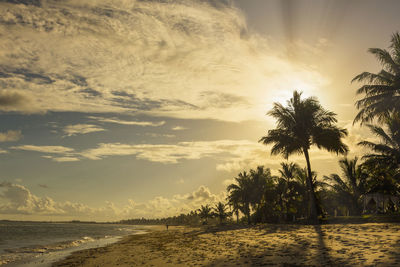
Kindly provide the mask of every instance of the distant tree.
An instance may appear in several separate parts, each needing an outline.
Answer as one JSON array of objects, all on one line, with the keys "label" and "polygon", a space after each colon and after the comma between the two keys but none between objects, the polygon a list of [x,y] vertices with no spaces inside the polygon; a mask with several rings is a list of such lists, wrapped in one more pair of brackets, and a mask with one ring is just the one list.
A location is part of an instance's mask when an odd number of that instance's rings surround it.
[{"label": "distant tree", "polygon": [[298,164],[292,162],[288,163],[283,162],[279,165],[281,165],[281,169],[278,170],[280,174],[280,177],[284,179],[288,182],[294,179],[300,167],[299,168]]},{"label": "distant tree", "polygon": [[229,193],[229,195],[227,197],[228,204],[231,208],[232,214],[235,214],[236,218],[236,222],[239,223],[239,213],[241,209],[241,192],[238,190],[231,190]]},{"label": "distant tree", "polygon": [[393,168],[390,164],[386,164],[381,161],[367,160],[369,161],[364,162],[362,166],[363,166],[368,174],[367,187],[367,193],[380,193],[394,195],[400,195],[399,180],[399,170]]},{"label": "distant tree", "polygon": [[287,163],[281,162],[281,169],[278,170],[280,174],[278,178],[277,191],[282,212],[286,212],[286,219],[288,219],[290,214],[294,213],[298,210],[296,205],[301,197],[302,196],[298,194],[304,194],[306,191],[303,190],[296,180],[296,178],[299,174],[300,168],[296,163]]},{"label": "distant tree", "polygon": [[312,173],[309,154],[309,148],[313,145],[331,152],[340,153],[346,153],[348,149],[341,139],[347,135],[347,131],[334,125],[337,121],[335,113],[325,110],[316,99],[312,97],[301,100],[301,93],[294,91],[293,96],[288,102],[286,108],[278,103],[274,103],[274,107],[268,114],[277,119],[277,129],[269,130],[267,135],[259,140],[265,145],[274,144],[270,154],[282,154],[286,159],[292,154],[304,154],[306,160],[308,173],[307,184],[310,197],[310,223],[318,223],[317,212],[317,205],[312,178]]},{"label": "distant tree", "polygon": [[260,204],[267,186],[267,180],[271,178],[271,174],[270,169],[266,168],[262,166],[258,166],[255,170],[253,169],[250,170],[250,183],[249,187],[250,193],[250,203],[253,208],[253,209],[257,209]]},{"label": "distant tree", "polygon": [[229,212],[226,211],[226,205],[224,203],[220,202],[218,202],[214,208],[214,216],[218,218],[220,224],[229,216],[230,216]]},{"label": "distant tree", "polygon": [[198,209],[199,215],[201,219],[204,219],[204,221],[207,225],[208,221],[208,219],[213,217],[212,213],[212,209],[208,206],[210,205],[208,205],[203,206],[202,204],[200,209]]},{"label": "distant tree", "polygon": [[384,121],[386,125],[387,130],[381,127],[368,124],[370,131],[377,136],[380,140],[380,142],[376,143],[369,141],[363,141],[358,144],[360,145],[369,148],[373,151],[373,153],[369,153],[363,156],[363,160],[364,159],[371,164],[374,162],[381,165],[386,165],[395,169],[398,169],[400,165],[400,118],[399,114],[392,114],[392,116],[385,119]]},{"label": "distant tree", "polygon": [[400,113],[400,36],[398,32],[392,35],[390,49],[388,50],[377,48],[370,48],[368,51],[376,57],[382,66],[382,70],[377,73],[364,72],[356,76],[352,81],[364,82],[365,84],[357,90],[357,94],[365,96],[356,102],[356,106],[359,110],[359,112],[356,116],[354,121],[363,123],[372,121],[375,118],[382,122],[393,113]]},{"label": "distant tree", "polygon": [[362,210],[360,203],[360,196],[364,193],[366,189],[367,175],[361,165],[357,165],[358,159],[356,156],[354,159],[350,160],[346,158],[340,160],[339,163],[340,167],[342,170],[342,176],[336,174],[332,174],[328,176],[324,176],[324,180],[326,181],[328,186],[333,189],[337,196],[340,200],[345,201],[350,210],[353,215],[360,215]]},{"label": "distant tree", "polygon": [[239,173],[235,180],[236,183],[228,185],[227,189],[229,196],[230,202],[236,203],[240,210],[247,218],[249,224],[251,223],[250,212],[250,207],[252,196],[252,189],[250,175],[244,171],[244,172]]}]

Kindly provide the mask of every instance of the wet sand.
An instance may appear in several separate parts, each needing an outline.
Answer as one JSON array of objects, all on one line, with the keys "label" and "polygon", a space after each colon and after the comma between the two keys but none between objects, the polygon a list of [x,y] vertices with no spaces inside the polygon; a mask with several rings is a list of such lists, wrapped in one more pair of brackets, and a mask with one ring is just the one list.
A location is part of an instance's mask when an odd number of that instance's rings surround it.
[{"label": "wet sand", "polygon": [[266,225],[232,229],[227,227],[211,228],[206,229],[200,228],[170,227],[170,231],[162,230],[156,230],[144,235],[130,236],[125,238],[120,242],[101,248],[97,248],[75,252],[70,256],[63,260],[52,265],[55,266],[269,266],[381,266],[400,266],[400,224],[369,223],[371,224],[338,224],[314,226],[294,225]]}]

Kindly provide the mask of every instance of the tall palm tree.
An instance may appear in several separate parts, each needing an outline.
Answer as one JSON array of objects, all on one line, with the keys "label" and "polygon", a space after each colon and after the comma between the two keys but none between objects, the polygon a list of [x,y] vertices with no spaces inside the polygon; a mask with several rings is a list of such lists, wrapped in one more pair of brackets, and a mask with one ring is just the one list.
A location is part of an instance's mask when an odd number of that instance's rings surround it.
[{"label": "tall palm tree", "polygon": [[240,211],[244,213],[247,218],[249,225],[250,223],[250,205],[252,197],[251,184],[250,174],[249,176],[245,171],[240,173],[239,173],[238,177],[235,178],[236,183],[228,185],[227,190],[230,196],[236,201],[238,201]]},{"label": "tall palm tree", "polygon": [[226,205],[224,203],[220,202],[218,202],[214,208],[214,215],[219,218],[220,225],[222,223],[224,219],[231,215],[226,211]]},{"label": "tall palm tree", "polygon": [[361,207],[359,202],[361,194],[365,193],[366,188],[367,176],[363,169],[361,165],[357,165],[358,158],[356,156],[354,159],[350,160],[346,158],[340,160],[339,163],[340,167],[342,170],[342,177],[337,174],[332,174],[329,176],[324,176],[325,181],[329,183],[326,184],[333,189],[337,193],[339,198],[347,202],[350,207],[351,211],[357,215],[361,214]]},{"label": "tall palm tree", "polygon": [[400,114],[392,114],[392,116],[385,119],[386,126],[387,130],[381,127],[368,124],[370,131],[377,136],[380,140],[380,142],[376,143],[369,141],[363,141],[358,144],[369,148],[374,152],[372,153],[366,154],[363,158],[367,161],[379,163],[384,164],[396,169],[400,167]]},{"label": "tall palm tree", "polygon": [[370,48],[368,51],[374,55],[382,65],[382,70],[377,73],[364,72],[356,76],[352,81],[364,82],[365,84],[357,90],[357,94],[364,94],[364,97],[356,102],[356,107],[360,110],[354,121],[367,122],[369,122],[375,118],[381,121],[388,117],[392,113],[400,113],[400,36],[398,32],[392,35],[390,49],[389,51],[384,49],[376,48]]},{"label": "tall palm tree", "polygon": [[330,152],[341,153],[346,153],[348,150],[347,146],[342,142],[341,138],[347,136],[347,131],[334,125],[337,121],[335,113],[325,110],[320,104],[318,100],[312,97],[301,99],[301,93],[294,91],[293,96],[287,103],[286,107],[278,103],[274,103],[274,108],[267,113],[277,120],[277,129],[269,130],[267,135],[261,138],[259,141],[266,145],[270,144],[274,144],[271,150],[271,154],[282,154],[286,159],[292,154],[304,154],[306,160],[308,173],[307,184],[310,197],[310,221],[317,224],[317,212],[316,199],[312,177],[312,173],[309,154],[309,150],[312,145],[316,145],[319,148],[325,149]]}]

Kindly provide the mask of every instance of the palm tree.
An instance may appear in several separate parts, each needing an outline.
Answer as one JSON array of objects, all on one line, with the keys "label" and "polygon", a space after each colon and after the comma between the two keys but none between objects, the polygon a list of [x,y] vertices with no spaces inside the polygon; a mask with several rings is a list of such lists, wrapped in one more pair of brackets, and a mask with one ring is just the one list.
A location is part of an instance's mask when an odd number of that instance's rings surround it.
[{"label": "palm tree", "polygon": [[295,179],[300,169],[300,168],[297,164],[292,162],[288,163],[282,162],[281,165],[281,169],[279,170],[280,176],[278,179],[277,189],[282,212],[283,211],[286,210],[286,219],[289,218],[290,209],[294,207],[294,203],[297,197],[297,194],[301,192],[298,191],[298,185]]},{"label": "palm tree", "polygon": [[358,158],[356,156],[354,159],[350,160],[346,158],[340,160],[339,163],[340,167],[342,170],[342,177],[336,174],[332,174],[329,176],[324,176],[325,181],[328,181],[327,185],[333,189],[338,195],[341,200],[345,200],[350,207],[352,211],[356,215],[360,215],[361,209],[359,201],[362,194],[365,193],[366,185],[366,181],[367,175],[364,171],[361,165],[357,165]]},{"label": "palm tree", "polygon": [[228,204],[231,208],[232,214],[233,212],[236,216],[236,222],[239,223],[239,215],[241,198],[241,192],[238,190],[232,190],[228,196],[227,197]]},{"label": "palm tree", "polygon": [[250,172],[250,187],[251,193],[250,203],[253,208],[253,209],[257,209],[258,207],[261,203],[262,198],[267,185],[267,180],[270,180],[272,176],[271,175],[270,169],[266,168],[265,170],[263,166],[258,166],[255,170],[251,169]]},{"label": "palm tree", "polygon": [[208,206],[210,205],[205,205],[204,207],[202,204],[200,209],[198,209],[200,218],[204,219],[205,220],[205,224],[209,223],[208,222],[208,218],[212,218],[212,211],[210,207]]},{"label": "palm tree", "polygon": [[214,208],[214,215],[219,218],[220,225],[222,223],[224,219],[225,219],[229,216],[230,216],[228,212],[226,212],[226,205],[221,202],[218,202]]},{"label": "palm tree", "polygon": [[381,127],[368,124],[370,131],[378,137],[379,137],[380,141],[379,143],[375,143],[370,141],[363,141],[358,144],[369,148],[375,153],[369,153],[363,157],[366,161],[378,163],[382,164],[387,165],[393,168],[399,168],[400,164],[400,114],[392,114],[392,116],[385,119],[387,131]]},{"label": "palm tree", "polygon": [[357,94],[365,94],[364,98],[361,99],[356,102],[356,107],[360,110],[354,121],[367,122],[368,122],[376,118],[380,121],[382,121],[392,113],[400,113],[400,37],[399,32],[392,34],[390,50],[375,48],[370,48],[368,51],[374,55],[382,65],[382,70],[377,73],[364,72],[356,76],[352,81],[364,82],[365,84],[357,90]]},{"label": "palm tree", "polygon": [[283,162],[279,165],[281,165],[281,169],[279,171],[281,178],[285,179],[288,182],[295,178],[299,168],[298,164],[292,162],[288,163]]},{"label": "palm tree", "polygon": [[251,188],[251,180],[249,175],[244,171],[244,172],[239,173],[238,177],[235,178],[236,183],[234,184],[230,184],[227,188],[227,190],[232,199],[233,199],[238,202],[240,211],[244,213],[247,218],[249,225],[250,223],[250,206],[252,195]]},{"label": "palm tree", "polygon": [[301,99],[301,93],[294,91],[293,96],[288,102],[287,108],[278,103],[274,103],[274,107],[268,114],[277,119],[277,128],[268,131],[268,135],[261,138],[259,141],[266,145],[270,144],[274,144],[271,150],[271,154],[282,154],[287,160],[290,154],[304,154],[306,160],[308,176],[307,181],[308,190],[310,195],[310,221],[317,224],[317,212],[316,199],[312,177],[312,173],[309,154],[310,145],[315,145],[319,148],[325,149],[330,152],[341,153],[346,153],[348,150],[347,146],[342,142],[341,138],[347,136],[347,130],[341,129],[334,125],[337,121],[335,113],[325,110],[320,104],[318,100],[312,97]]}]

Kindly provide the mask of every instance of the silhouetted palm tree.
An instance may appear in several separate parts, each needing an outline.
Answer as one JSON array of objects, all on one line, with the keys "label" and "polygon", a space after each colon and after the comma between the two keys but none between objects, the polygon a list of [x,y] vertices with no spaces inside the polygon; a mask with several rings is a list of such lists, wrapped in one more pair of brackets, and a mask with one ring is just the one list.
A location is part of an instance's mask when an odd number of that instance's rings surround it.
[{"label": "silhouetted palm tree", "polygon": [[374,55],[381,64],[383,69],[377,73],[364,72],[356,76],[352,81],[364,82],[365,84],[357,90],[357,94],[364,94],[364,97],[356,102],[356,107],[360,110],[354,121],[368,122],[376,118],[381,121],[388,117],[392,113],[400,113],[400,37],[399,33],[392,34],[390,50],[375,48],[370,48],[368,51]]},{"label": "silhouetted palm tree", "polygon": [[267,185],[267,180],[271,178],[271,174],[270,169],[266,168],[265,170],[263,166],[258,166],[255,170],[251,169],[250,172],[250,191],[251,189],[250,196],[250,203],[253,208],[253,209],[257,209],[258,207],[261,203],[262,198]]},{"label": "silhouetted palm tree", "polygon": [[281,169],[279,169],[280,176],[278,179],[277,190],[282,212],[286,210],[286,219],[288,219],[291,211],[295,210],[297,211],[296,207],[296,203],[299,199],[298,200],[299,193],[303,193],[299,189],[299,183],[295,180],[301,168],[295,163],[287,163],[281,162]]},{"label": "silhouetted palm tree", "polygon": [[338,195],[339,199],[346,201],[351,208],[352,212],[358,215],[361,213],[361,207],[359,202],[361,196],[366,190],[367,175],[362,169],[361,165],[357,165],[358,158],[356,157],[352,160],[345,158],[340,160],[339,164],[342,170],[342,177],[336,174],[332,174],[329,176],[324,176],[325,181],[328,181],[327,185],[333,189]]},{"label": "silhouetted palm tree", "polygon": [[198,210],[200,218],[204,219],[206,224],[208,223],[208,218],[212,218],[212,209],[208,206],[210,205],[205,205],[204,207],[202,204],[200,209],[198,209]]},{"label": "silhouetted palm tree", "polygon": [[373,134],[380,138],[380,143],[376,143],[369,141],[363,141],[358,144],[369,148],[375,153],[370,153],[363,156],[363,158],[371,163],[374,162],[381,164],[387,165],[393,168],[399,168],[400,164],[400,118],[399,114],[392,114],[392,116],[385,119],[387,130],[377,126],[371,125],[367,125]]},{"label": "silhouetted palm tree", "polygon": [[229,195],[227,197],[228,204],[231,208],[232,213],[236,215],[236,220],[238,224],[239,222],[239,211],[242,209],[240,208],[241,202],[241,192],[238,190],[231,190],[229,193]]},{"label": "silhouetted palm tree", "polygon": [[220,225],[230,214],[226,211],[226,205],[221,202],[218,202],[214,208],[215,216],[219,218]]},{"label": "silhouetted palm tree", "polygon": [[238,202],[240,211],[244,213],[247,218],[249,225],[250,223],[250,205],[252,196],[251,193],[251,182],[250,177],[245,171],[240,173],[239,173],[238,177],[235,178],[236,184],[230,184],[227,188],[228,193],[232,196],[231,198]]},{"label": "silhouetted palm tree", "polygon": [[309,155],[309,150],[312,144],[331,152],[340,153],[346,153],[348,150],[347,146],[342,142],[341,138],[347,136],[347,130],[341,129],[333,124],[337,122],[335,113],[325,110],[320,104],[318,100],[312,97],[301,100],[301,93],[294,91],[293,96],[288,102],[287,108],[278,103],[274,103],[274,108],[267,114],[277,119],[277,128],[268,131],[268,135],[261,138],[259,141],[265,144],[274,144],[271,150],[271,154],[282,154],[286,159],[292,154],[304,154],[307,164],[308,177],[307,184],[310,196],[310,221],[317,224],[317,212],[316,199],[312,177],[312,173]]},{"label": "silhouetted palm tree", "polygon": [[285,179],[288,182],[295,178],[299,168],[298,164],[292,162],[288,163],[283,162],[279,165],[281,165],[281,169],[279,171],[281,178]]}]

